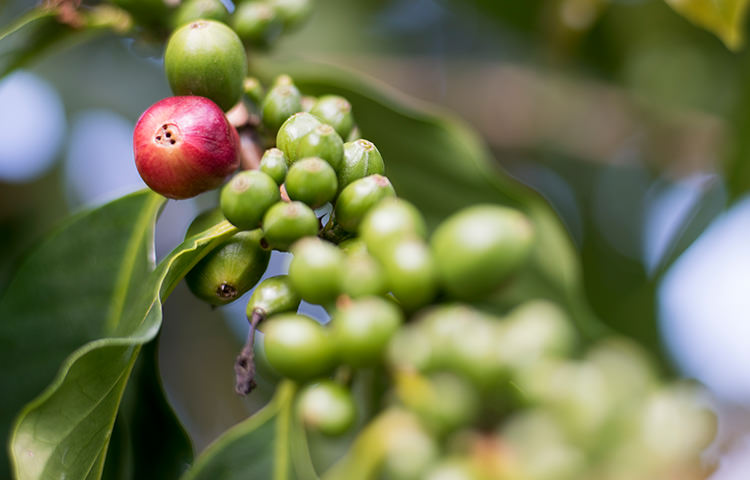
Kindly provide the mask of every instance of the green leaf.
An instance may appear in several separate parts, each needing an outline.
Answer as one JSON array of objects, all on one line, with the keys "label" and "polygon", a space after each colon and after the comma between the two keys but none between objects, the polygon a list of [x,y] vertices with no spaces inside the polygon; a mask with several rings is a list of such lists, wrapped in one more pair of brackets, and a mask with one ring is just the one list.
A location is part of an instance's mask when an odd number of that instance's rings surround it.
[{"label": "green leaf", "polygon": [[187,434],[183,429],[166,400],[158,373],[157,356],[157,340],[145,344],[140,354],[124,396],[108,451],[103,478],[110,480],[149,480],[177,479],[187,468],[193,460],[192,446]]},{"label": "green leaf", "polygon": [[313,480],[317,478],[310,460],[304,433],[293,408],[296,386],[290,382],[280,384],[274,397],[268,405],[251,417],[226,432],[212,444],[199,456],[194,465],[181,480],[228,480],[261,479],[286,480],[290,479]]},{"label": "green leaf", "polygon": [[568,235],[555,213],[542,197],[511,178],[499,168],[482,141],[466,126],[454,118],[354,74],[328,65],[314,65],[300,61],[257,65],[259,72],[268,77],[280,73],[289,73],[304,93],[316,95],[331,93],[342,95],[351,102],[356,121],[365,137],[376,144],[385,161],[387,174],[399,195],[413,202],[422,212],[432,227],[453,212],[475,203],[501,203],[523,210],[535,223],[537,240],[530,267],[520,275],[502,298],[494,299],[496,306],[502,307],[525,299],[543,297],[557,301],[567,308],[585,338],[593,338],[603,333],[604,328],[593,316],[584,299],[579,260]]},{"label": "green leaf", "polygon": [[0,301],[0,362],[3,366],[1,380],[14,388],[0,400],[3,429],[7,430],[12,414],[33,396],[39,395],[24,407],[12,426],[10,452],[16,479],[54,478],[99,478],[119,404],[141,346],[155,337],[161,324],[161,304],[184,274],[212,247],[236,231],[226,221],[178,246],[153,272],[153,233],[155,218],[165,199],[150,192],[140,192],[122,198],[99,208],[74,217],[39,245],[23,263]]},{"label": "green leaf", "polygon": [[673,9],[695,24],[710,31],[719,37],[729,49],[736,50],[741,47],[744,41],[744,22],[748,4],[748,0],[665,0]]}]

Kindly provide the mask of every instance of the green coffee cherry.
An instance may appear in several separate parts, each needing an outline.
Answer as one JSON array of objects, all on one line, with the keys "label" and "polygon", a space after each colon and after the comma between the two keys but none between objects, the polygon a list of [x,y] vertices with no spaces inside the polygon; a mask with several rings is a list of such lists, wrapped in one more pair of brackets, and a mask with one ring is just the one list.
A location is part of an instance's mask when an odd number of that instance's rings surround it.
[{"label": "green coffee cherry", "polygon": [[334,347],[325,328],[310,317],[291,313],[287,313],[273,316],[261,325],[264,333],[264,347],[267,359],[272,368],[283,376],[296,380],[307,380],[324,374],[332,368],[334,361]]},{"label": "green coffee cherry", "polygon": [[243,91],[243,82],[247,72],[247,62],[243,45],[233,30],[224,24],[213,20],[198,20],[182,26],[173,33],[168,42],[165,54],[164,64],[169,84],[175,95],[195,95],[209,98],[226,111],[230,109],[239,101]]},{"label": "green coffee cherry", "polygon": [[299,90],[292,84],[281,83],[276,85],[271,88],[261,104],[261,119],[264,126],[272,131],[278,130],[287,119],[294,114],[301,111],[301,105],[300,101],[301,97]]},{"label": "green coffee cherry", "polygon": [[267,317],[276,314],[296,311],[300,303],[300,299],[298,295],[294,290],[287,275],[279,275],[281,276],[269,277],[258,284],[252,294],[248,303],[246,311],[248,318],[252,315],[254,311],[259,310]]},{"label": "green coffee cherry", "polygon": [[247,230],[258,228],[265,212],[275,203],[280,200],[280,194],[278,186],[270,176],[258,170],[248,170],[237,173],[222,189],[220,199],[220,206],[225,217],[234,225],[240,229]]},{"label": "green coffee cherry", "polygon": [[370,251],[374,251],[386,244],[406,236],[414,236],[425,239],[426,235],[426,224],[421,214],[411,203],[399,198],[392,197],[383,199],[365,215],[359,227],[360,238],[364,241]]},{"label": "green coffee cherry", "polygon": [[299,160],[291,165],[285,179],[285,187],[290,199],[300,201],[308,205],[312,208],[317,208],[332,200],[336,196],[337,186],[336,173],[326,161],[316,157],[312,157]]},{"label": "green coffee cherry", "polygon": [[279,202],[269,208],[263,218],[262,226],[265,240],[270,247],[279,250],[286,250],[296,241],[304,237],[317,235],[319,227],[319,222],[312,209],[303,203],[294,201],[295,202]]},{"label": "green coffee cherry", "polygon": [[260,165],[259,169],[271,177],[279,185],[283,184],[287,174],[288,167],[286,158],[283,152],[277,148],[272,148],[265,151],[261,159]]},{"label": "green coffee cherry", "polygon": [[439,434],[449,433],[469,424],[476,419],[480,404],[478,393],[471,384],[459,376],[445,372],[424,376],[412,371],[399,371],[396,375],[396,390],[400,401],[419,416],[427,427]]},{"label": "green coffee cherry", "polygon": [[358,179],[375,174],[384,175],[384,163],[381,155],[373,143],[366,140],[361,139],[348,143],[344,144],[344,155],[341,167],[337,170],[339,183],[339,191],[342,191],[349,184]]},{"label": "green coffee cherry", "polygon": [[185,277],[186,282],[191,291],[198,297],[213,305],[224,305],[238,298],[253,287],[261,277],[266,269],[270,258],[270,253],[262,248],[260,242],[262,235],[260,229],[247,232],[239,232],[206,255]]},{"label": "green coffee cherry", "polygon": [[479,387],[483,388],[495,385],[505,377],[505,364],[500,351],[502,343],[498,339],[499,322],[494,318],[474,308],[464,305],[458,304],[432,307],[422,313],[416,321],[420,328],[422,336],[429,341],[431,353],[428,364],[431,369],[447,370],[461,374],[472,381]]},{"label": "green coffee cherry", "polygon": [[351,110],[352,110],[351,104],[344,98],[336,95],[327,95],[319,98],[310,111],[311,114],[315,116],[321,121],[333,127],[342,139],[346,139],[350,134],[354,127],[354,122]]},{"label": "green coffee cherry", "polygon": [[305,112],[309,113],[317,101],[317,97],[307,95],[303,95],[301,102],[302,104],[302,111]]},{"label": "green coffee cherry", "polygon": [[331,126],[323,124],[318,126],[299,140],[296,151],[296,158],[291,161],[308,157],[317,157],[326,161],[335,170],[340,169],[343,161],[343,142],[341,138]]},{"label": "green coffee cherry", "polygon": [[298,402],[298,412],[303,423],[308,429],[330,436],[340,436],[352,427],[356,419],[356,407],[350,392],[339,384],[329,380],[323,380],[318,383],[306,387],[300,394]]},{"label": "green coffee cherry", "polygon": [[319,120],[308,113],[302,112],[293,115],[284,121],[278,131],[276,139],[276,146],[283,151],[286,156],[288,162],[291,164],[296,158],[297,147],[300,139],[312,131],[321,124]]},{"label": "green coffee cherry", "polygon": [[533,227],[527,217],[520,212],[509,208],[496,205],[479,205],[464,209],[450,217],[438,226],[431,240],[431,246],[434,253],[442,286],[451,295],[460,299],[476,299],[495,291],[510,275],[523,265],[530,253],[533,240]]},{"label": "green coffee cherry", "polygon": [[354,300],[338,306],[331,319],[332,337],[336,344],[339,357],[346,363],[355,367],[372,366],[381,361],[388,343],[404,321],[403,315],[398,307],[391,302],[382,298],[373,296]]},{"label": "green coffee cherry", "polygon": [[368,212],[372,208],[382,200],[390,196],[395,196],[395,191],[387,178],[381,175],[375,174],[356,180],[346,187],[340,194],[336,202],[335,209],[335,219],[338,224],[347,231],[352,232],[356,231],[362,219]]},{"label": "green coffee cherry", "polygon": [[313,4],[312,0],[270,0],[271,4],[278,14],[282,21],[285,30],[292,29],[300,24],[309,17],[312,11]]},{"label": "green coffee cherry", "polygon": [[382,250],[382,255],[379,259],[383,265],[388,283],[394,296],[398,299],[406,310],[414,310],[430,302],[435,296],[437,292],[437,274],[434,260],[428,247],[423,240],[415,237],[406,237],[388,245]]},{"label": "green coffee cherry", "polygon": [[[356,298],[373,295],[384,295],[388,290],[387,282],[384,270],[378,261],[372,256],[366,250],[354,253],[347,253],[341,280],[341,291],[352,298]],[[340,243],[339,247],[346,253],[348,247],[342,247]]]},{"label": "green coffee cherry", "polygon": [[352,237],[338,244],[339,247],[345,254],[350,255],[363,253],[364,254],[368,254],[367,247],[361,239],[357,237]]},{"label": "green coffee cherry", "polygon": [[339,294],[344,255],[335,245],[315,237],[305,238],[294,244],[291,250],[294,256],[289,266],[289,277],[294,288],[305,301],[317,304],[323,304],[333,301]]},{"label": "green coffee cherry", "polygon": [[264,2],[243,2],[238,5],[232,17],[231,25],[241,40],[247,45],[257,47],[267,47],[273,43],[280,35],[282,31],[283,25],[282,21],[277,12],[272,6]]},{"label": "green coffee cherry", "polygon": [[173,28],[177,28],[183,25],[200,19],[207,20],[214,20],[226,23],[229,18],[229,13],[221,0],[186,0],[180,4],[173,17],[172,22]]},{"label": "green coffee cherry", "polygon": [[262,101],[265,96],[265,92],[263,86],[257,78],[253,77],[246,77],[243,82],[243,89],[246,96],[256,105],[260,105]]}]

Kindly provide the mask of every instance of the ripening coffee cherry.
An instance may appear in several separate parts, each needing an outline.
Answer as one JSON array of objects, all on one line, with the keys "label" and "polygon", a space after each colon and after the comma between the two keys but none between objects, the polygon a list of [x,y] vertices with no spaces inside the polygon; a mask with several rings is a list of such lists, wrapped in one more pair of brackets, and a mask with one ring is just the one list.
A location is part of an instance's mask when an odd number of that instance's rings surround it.
[{"label": "ripening coffee cherry", "polygon": [[261,104],[261,119],[264,126],[275,133],[292,115],[301,111],[301,95],[297,87],[290,83],[282,82],[277,82],[268,92]]},{"label": "ripening coffee cherry", "polygon": [[331,333],[336,346],[339,357],[348,364],[355,367],[373,366],[382,360],[387,345],[404,321],[402,311],[390,301],[379,297],[372,296],[358,299],[339,305],[331,319]]},{"label": "ripening coffee cherry", "polygon": [[343,159],[343,142],[341,138],[331,126],[323,124],[318,126],[309,133],[301,138],[298,143],[296,153],[296,159],[311,157],[317,157],[326,161],[335,170],[340,169]]},{"label": "ripening coffee cherry", "polygon": [[437,273],[434,260],[428,246],[424,241],[416,237],[406,237],[385,246],[379,259],[382,263],[386,274],[387,281],[392,293],[406,310],[412,311],[430,302],[435,296],[437,292]]},{"label": "ripening coffee cherry", "polygon": [[281,201],[269,208],[263,218],[262,226],[265,240],[270,247],[279,250],[286,250],[296,241],[304,237],[317,235],[319,227],[319,222],[313,210],[302,202],[285,202]]},{"label": "ripening coffee cherry", "polygon": [[359,227],[359,235],[370,251],[376,251],[386,244],[406,236],[414,236],[424,239],[426,235],[426,227],[424,219],[419,211],[410,203],[402,199],[394,197],[390,197],[382,200],[365,215]]},{"label": "ripening coffee cherry", "polygon": [[335,207],[335,220],[345,230],[351,232],[356,232],[362,219],[368,212],[372,208],[385,198],[395,196],[395,191],[387,177],[381,175],[375,174],[356,180],[346,187],[340,194],[337,199]]},{"label": "ripening coffee cherry", "polygon": [[332,167],[325,161],[316,157],[299,159],[289,168],[285,181],[285,188],[290,199],[300,201],[314,209],[324,205],[335,197],[337,189],[337,183],[336,174]]},{"label": "ripening coffee cherry", "polygon": [[231,25],[241,40],[247,45],[257,47],[269,47],[280,35],[283,28],[283,24],[276,10],[270,4],[263,2],[241,2],[236,8],[231,20]]},{"label": "ripening coffee cherry", "polygon": [[172,24],[173,28],[177,28],[183,25],[200,19],[207,20],[214,20],[226,23],[229,18],[229,13],[221,0],[186,0],[179,5],[172,19]]},{"label": "ripening coffee cherry", "polygon": [[342,139],[347,139],[354,127],[354,122],[351,110],[352,110],[351,104],[344,98],[336,95],[326,95],[319,98],[310,111],[310,113],[319,119],[320,121],[333,127]]},{"label": "ripening coffee cherry", "polygon": [[344,254],[333,244],[315,237],[308,237],[301,240],[293,245],[291,251],[294,256],[289,265],[289,277],[294,288],[305,301],[317,304],[323,304],[333,301],[340,294],[340,282],[343,266]]},{"label": "ripening coffee cherry", "polygon": [[337,171],[339,183],[339,191],[341,191],[348,185],[356,180],[370,175],[377,174],[383,175],[385,170],[382,156],[374,144],[364,139],[354,141],[344,144],[344,154],[343,161],[340,167]]},{"label": "ripening coffee cherry", "polygon": [[366,250],[354,253],[347,253],[346,246],[344,248],[340,243],[339,248],[346,253],[346,257],[343,271],[341,279],[341,292],[352,298],[356,298],[373,295],[383,295],[387,293],[388,289],[386,277],[383,268],[377,260],[371,255]]},{"label": "ripening coffee cherry", "polygon": [[246,310],[247,316],[250,317],[255,310],[260,310],[265,316],[269,316],[289,312],[294,312],[298,309],[300,302],[300,298],[293,288],[287,275],[279,275],[281,276],[270,277],[264,280],[257,285],[250,298]]},{"label": "ripening coffee cherry", "polygon": [[191,291],[198,297],[213,305],[223,305],[234,301],[252,288],[258,281],[266,270],[271,254],[260,246],[262,235],[260,229],[247,232],[239,232],[210,252],[189,271],[185,278],[187,284]]},{"label": "ripening coffee cherry", "polygon": [[271,177],[259,170],[248,170],[237,173],[222,189],[220,197],[220,206],[225,217],[234,225],[242,230],[251,230],[259,227],[264,214],[271,206],[280,200],[280,194],[278,186]]},{"label": "ripening coffee cherry", "polygon": [[291,29],[297,26],[307,19],[312,12],[313,4],[313,0],[270,0],[271,4],[278,14],[284,25],[284,29],[287,30]]},{"label": "ripening coffee cherry", "polygon": [[286,157],[280,149],[276,148],[272,148],[265,151],[261,159],[259,170],[269,175],[278,185],[283,184],[287,174],[288,169]]},{"label": "ripening coffee cherry", "polygon": [[533,226],[526,216],[517,210],[497,205],[477,205],[458,212],[440,224],[432,236],[431,243],[442,286],[450,294],[456,298],[469,300],[479,298],[494,291],[514,272],[523,265],[530,253],[533,241]]},{"label": "ripening coffee cherry", "polygon": [[340,436],[352,427],[356,419],[356,407],[350,391],[330,380],[323,380],[318,383],[307,386],[300,394],[298,402],[298,412],[303,423],[308,429],[330,436]]},{"label": "ripening coffee cherry", "polygon": [[230,125],[221,109],[207,98],[188,96],[166,98],[154,104],[142,114],[135,127],[133,145],[136,166],[145,183],[153,190],[169,198],[180,199],[188,198],[218,187],[226,177],[239,167],[239,137],[234,127]]},{"label": "ripening coffee cherry", "polygon": [[301,112],[293,115],[284,121],[278,131],[276,139],[276,147],[283,151],[290,165],[296,159],[297,147],[300,139],[322,124],[318,119],[308,113]]},{"label": "ripening coffee cherry", "polygon": [[234,31],[223,23],[211,20],[197,20],[181,27],[174,32],[168,41],[164,60],[164,64],[169,84],[175,95],[194,95],[206,97],[214,101],[225,111],[229,110],[239,101],[243,91],[243,82],[247,73],[247,64],[244,47]]},{"label": "ripening coffee cherry", "polygon": [[291,313],[273,315],[265,322],[261,326],[264,336],[263,343],[266,356],[271,367],[281,375],[296,380],[307,380],[324,374],[331,369],[334,363],[334,347],[325,328],[310,317]]}]

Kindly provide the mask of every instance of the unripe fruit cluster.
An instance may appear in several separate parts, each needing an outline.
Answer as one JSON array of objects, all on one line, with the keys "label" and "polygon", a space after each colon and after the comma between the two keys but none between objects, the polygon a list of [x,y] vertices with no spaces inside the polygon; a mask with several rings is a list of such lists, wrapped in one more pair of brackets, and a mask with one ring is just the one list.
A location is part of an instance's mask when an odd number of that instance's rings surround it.
[{"label": "unripe fruit cluster", "polygon": [[[545,301],[526,302],[500,318],[467,303],[486,301],[512,287],[517,276],[522,275],[535,247],[535,231],[530,220],[519,210],[494,204],[475,205],[453,213],[430,230],[416,205],[397,197],[376,144],[360,137],[349,101],[339,96],[305,97],[289,76],[279,76],[266,93],[258,80],[246,78],[244,45],[226,25],[206,19],[187,22],[171,38],[164,64],[174,93],[191,95],[168,98],[147,109],[136,126],[134,145],[137,169],[151,189],[171,198],[187,198],[217,187],[239,167],[239,137],[222,112],[233,106],[244,92],[250,112],[258,116],[257,134],[268,141],[257,168],[238,172],[222,187],[218,207],[195,218],[185,237],[198,237],[219,224],[238,231],[206,254],[185,277],[191,291],[213,306],[229,303],[254,288],[246,308],[251,327],[248,342],[235,367],[238,393],[246,394],[254,387],[253,346],[255,327],[261,331],[264,356],[275,373],[303,385],[297,397],[297,412],[307,428],[325,435],[339,435],[351,429],[360,414],[348,386],[351,375],[384,370],[392,381],[392,403],[363,432],[379,453],[378,462],[386,478],[535,478],[535,454],[545,449],[557,456],[563,447],[575,450],[570,458],[580,459],[588,448],[612,463],[621,451],[658,450],[661,463],[642,467],[662,469],[693,455],[711,436],[712,421],[693,405],[694,392],[674,387],[660,388],[644,357],[629,346],[602,344],[577,361],[567,360],[578,339],[570,321],[556,305]],[[664,409],[664,404],[684,414],[690,427],[675,439],[630,429],[609,459],[591,439],[608,438],[612,432]],[[246,40],[266,42],[274,28],[285,28],[293,22],[292,7],[300,1],[272,2],[292,16],[282,21],[267,15],[267,2],[247,2],[238,6],[233,27]],[[514,460],[501,462],[509,471],[487,471],[467,454],[465,445],[455,450],[451,460],[438,460],[437,451],[467,441],[466,431],[482,426],[485,451],[490,437],[513,448]],[[590,478],[589,471],[605,472],[609,465],[590,465],[564,457],[540,478]],[[261,280],[273,249],[292,253],[288,274]],[[331,315],[328,325],[298,312],[301,300],[322,306]],[[610,392],[616,390],[633,401],[628,409],[622,409]],[[681,430],[668,418],[656,418],[664,430]],[[205,69],[205,58],[219,55],[214,69]],[[501,433],[486,434],[489,426]],[[541,448],[535,438],[546,438]]]}]

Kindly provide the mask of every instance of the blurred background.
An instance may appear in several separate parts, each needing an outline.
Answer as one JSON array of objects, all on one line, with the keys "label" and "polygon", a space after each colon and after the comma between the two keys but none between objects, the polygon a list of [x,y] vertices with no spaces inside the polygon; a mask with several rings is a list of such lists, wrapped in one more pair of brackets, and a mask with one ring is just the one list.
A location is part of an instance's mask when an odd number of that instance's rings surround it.
[{"label": "blurred background", "polygon": [[[719,437],[705,455],[718,465],[713,480],[746,479],[750,470],[750,197],[750,48],[731,52],[719,39],[676,14],[663,0],[359,0],[320,0],[311,21],[297,33],[283,38],[271,54],[275,57],[302,57],[363,72],[399,91],[451,111],[480,133],[500,167],[544,196],[560,216],[581,256],[587,300],[602,321],[654,350],[665,370],[699,380],[713,392],[719,420]],[[131,142],[133,127],[142,110],[170,93],[161,64],[162,46],[101,33],[96,39],[74,37],[32,59],[20,59],[20,67],[0,79],[0,291],[24,252],[70,213],[144,187],[134,166]],[[214,310],[192,298],[181,285],[167,304],[160,351],[163,379],[172,403],[200,449],[263,402],[264,394],[240,401],[231,390],[232,365],[245,331],[244,302]],[[169,203],[157,227],[157,256],[162,256],[180,241],[194,214],[215,203],[214,193],[194,199]],[[28,0],[0,1],[0,25],[6,25],[29,8]],[[0,67],[16,66],[13,47],[29,39],[14,35],[0,42]],[[275,256],[272,271],[284,270],[286,258]]]}]

